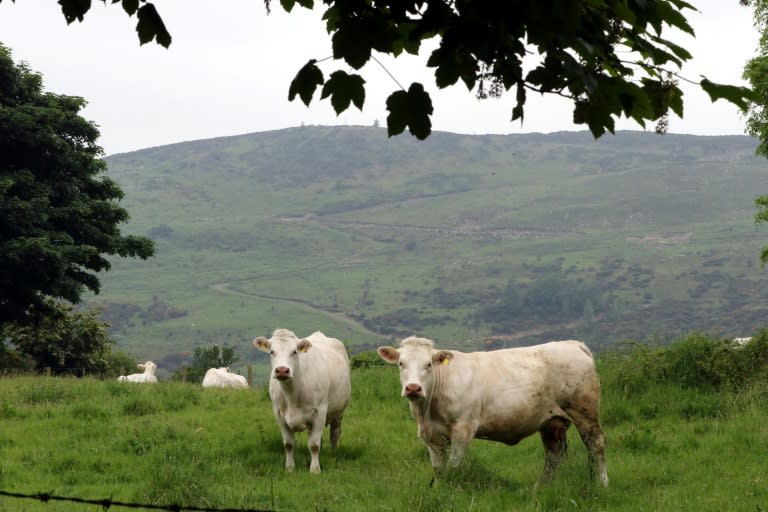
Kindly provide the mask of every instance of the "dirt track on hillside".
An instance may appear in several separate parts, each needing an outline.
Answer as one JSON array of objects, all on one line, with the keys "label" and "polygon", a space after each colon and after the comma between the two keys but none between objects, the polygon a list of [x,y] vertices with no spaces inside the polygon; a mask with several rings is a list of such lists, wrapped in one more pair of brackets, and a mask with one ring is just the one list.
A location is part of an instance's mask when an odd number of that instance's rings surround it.
[{"label": "dirt track on hillside", "polygon": [[345,324],[354,329],[385,340],[389,340],[389,337],[381,333],[375,332],[367,328],[365,325],[341,312],[327,310],[305,301],[283,297],[261,294],[247,293],[231,289],[228,283],[216,283],[209,286],[212,289],[220,293],[231,295],[256,298],[284,302],[289,303],[311,312],[318,313]]}]

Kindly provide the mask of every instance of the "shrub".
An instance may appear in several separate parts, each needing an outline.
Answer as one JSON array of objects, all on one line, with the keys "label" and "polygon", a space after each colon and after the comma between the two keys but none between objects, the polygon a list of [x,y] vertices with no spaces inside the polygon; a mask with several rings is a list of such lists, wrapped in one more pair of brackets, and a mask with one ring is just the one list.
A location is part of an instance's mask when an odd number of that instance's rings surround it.
[{"label": "shrub", "polygon": [[375,350],[371,350],[358,353],[350,358],[350,364],[352,369],[367,368],[377,366],[383,366],[387,364],[378,354]]},{"label": "shrub", "polygon": [[768,330],[764,330],[752,337],[752,342],[742,348],[734,348],[730,341],[700,333],[693,333],[673,341],[667,347],[655,346],[634,342],[626,342],[601,355],[601,361],[607,370],[603,376],[603,382],[624,395],[643,394],[651,385],[666,384],[702,390],[741,390],[768,376]]}]

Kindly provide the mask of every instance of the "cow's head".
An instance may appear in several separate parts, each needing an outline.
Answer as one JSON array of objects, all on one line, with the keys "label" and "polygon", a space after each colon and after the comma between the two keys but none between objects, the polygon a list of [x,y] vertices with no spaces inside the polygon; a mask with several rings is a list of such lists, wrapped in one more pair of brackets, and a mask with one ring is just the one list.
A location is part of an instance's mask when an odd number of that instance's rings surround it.
[{"label": "cow's head", "polygon": [[275,331],[270,339],[260,336],[253,340],[254,346],[260,350],[271,355],[271,371],[272,377],[280,381],[286,381],[291,379],[295,376],[298,366],[298,354],[307,352],[311,347],[311,342],[305,339],[298,339],[294,333],[285,329],[279,329]]},{"label": "cow's head", "polygon": [[435,365],[448,364],[453,357],[453,353],[446,351],[435,351],[431,340],[412,336],[402,341],[399,349],[389,346],[378,347],[378,353],[382,359],[391,364],[398,364],[400,371],[400,380],[403,387],[401,395],[412,401],[423,399],[431,394],[435,371]]},{"label": "cow's head", "polygon": [[148,362],[137,364],[137,367],[142,370],[146,373],[153,374],[153,376],[157,367],[157,366],[154,362],[150,361],[146,361]]}]

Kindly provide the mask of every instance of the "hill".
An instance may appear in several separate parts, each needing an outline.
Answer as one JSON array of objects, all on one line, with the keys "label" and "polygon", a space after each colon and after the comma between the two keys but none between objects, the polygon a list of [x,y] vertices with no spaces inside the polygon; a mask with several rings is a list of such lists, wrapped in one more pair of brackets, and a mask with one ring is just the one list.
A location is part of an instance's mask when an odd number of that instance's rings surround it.
[{"label": "hill", "polygon": [[477,136],[435,133],[423,143],[408,137],[386,138],[386,130],[369,127],[319,127],[315,126],[182,143],[107,157],[109,173],[127,193],[123,203],[133,217],[125,231],[150,236],[158,242],[158,255],[149,261],[118,260],[102,279],[102,292],[89,300],[103,308],[121,347],[140,359],[151,358],[168,370],[178,366],[196,346],[217,344],[235,347],[243,362],[260,360],[249,340],[283,326],[303,335],[318,329],[346,341],[353,353],[408,334],[421,333],[453,348],[472,349],[517,345],[576,336],[597,350],[626,338],[665,338],[694,330],[706,330],[728,336],[747,335],[766,324],[768,289],[758,255],[768,232],[753,221],[755,196],[763,193],[768,162],[753,156],[755,140],[740,136],[706,137],[623,132],[594,141],[587,132]]}]

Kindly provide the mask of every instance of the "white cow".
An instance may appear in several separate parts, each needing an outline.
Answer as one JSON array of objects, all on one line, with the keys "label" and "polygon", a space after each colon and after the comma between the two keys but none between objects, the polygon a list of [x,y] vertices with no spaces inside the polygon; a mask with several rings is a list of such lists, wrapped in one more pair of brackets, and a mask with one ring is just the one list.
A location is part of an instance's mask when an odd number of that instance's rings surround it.
[{"label": "white cow", "polygon": [[738,337],[734,338],[731,344],[732,348],[737,349],[737,350],[742,349],[750,343],[752,339],[752,337]]},{"label": "white cow", "polygon": [[448,466],[455,466],[460,463],[472,438],[486,439],[513,445],[539,431],[545,450],[545,464],[540,483],[548,481],[567,452],[566,431],[570,423],[574,423],[587,447],[593,474],[596,464],[599,478],[603,485],[608,485],[604,437],[599,421],[600,385],[592,354],[583,343],[574,340],[553,342],[530,347],[468,353],[450,350],[435,350],[432,340],[418,337],[409,337],[401,342],[399,349],[388,346],[380,347],[377,352],[387,362],[399,365],[403,396],[409,400],[411,412],[418,425],[418,434],[428,448],[435,478],[447,460]]},{"label": "white cow", "polygon": [[231,372],[229,367],[221,367],[219,368],[210,368],[206,373],[202,381],[202,386],[206,388],[212,387],[233,388],[248,388],[249,386],[245,377]]},{"label": "white cow", "polygon": [[286,329],[276,329],[269,340],[261,336],[253,340],[254,346],[271,355],[271,375],[269,390],[275,417],[282,434],[286,457],[285,468],[291,472],[295,467],[293,451],[295,442],[294,432],[308,430],[308,445],[311,456],[310,472],[320,473],[319,454],[324,426],[330,424],[330,441],[332,448],[336,448],[341,434],[341,425],[343,414],[351,396],[350,370],[348,354],[341,341],[328,337],[318,331],[303,339],[298,339],[294,333]]},{"label": "white cow", "polygon": [[137,364],[137,368],[145,370],[143,373],[131,374],[127,376],[119,376],[117,380],[122,382],[143,383],[157,383],[157,379],[155,373],[157,365],[151,361]]}]

